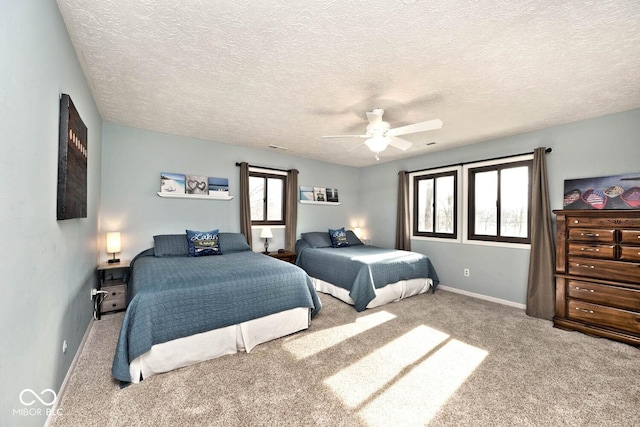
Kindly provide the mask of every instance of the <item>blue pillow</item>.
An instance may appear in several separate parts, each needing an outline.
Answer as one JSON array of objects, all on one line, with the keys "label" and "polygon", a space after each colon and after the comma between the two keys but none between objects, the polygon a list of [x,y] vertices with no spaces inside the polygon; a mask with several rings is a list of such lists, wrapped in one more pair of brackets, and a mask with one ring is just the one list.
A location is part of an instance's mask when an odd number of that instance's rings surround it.
[{"label": "blue pillow", "polygon": [[189,249],[187,239],[183,233],[179,235],[158,235],[154,236],[154,253],[156,257],[186,256],[189,254]]},{"label": "blue pillow", "polygon": [[330,236],[325,232],[309,232],[305,233],[301,233],[301,236],[312,248],[332,247],[332,242]]},{"label": "blue pillow", "polygon": [[329,234],[334,248],[347,247],[349,246],[349,242],[347,238],[347,234],[343,226],[342,228],[338,229],[329,229]]},{"label": "blue pillow", "polygon": [[362,245],[363,245],[363,243],[356,235],[352,230],[347,230],[346,233],[349,246]]},{"label": "blue pillow", "polygon": [[192,257],[214,255],[222,255],[219,245],[218,229],[205,232],[189,230],[186,230],[187,238],[189,249],[189,256]]},{"label": "blue pillow", "polygon": [[246,238],[243,234],[239,233],[220,232],[218,235],[219,237],[219,243],[220,249],[224,251],[225,254],[234,253],[232,252],[248,251],[252,249],[247,242]]}]

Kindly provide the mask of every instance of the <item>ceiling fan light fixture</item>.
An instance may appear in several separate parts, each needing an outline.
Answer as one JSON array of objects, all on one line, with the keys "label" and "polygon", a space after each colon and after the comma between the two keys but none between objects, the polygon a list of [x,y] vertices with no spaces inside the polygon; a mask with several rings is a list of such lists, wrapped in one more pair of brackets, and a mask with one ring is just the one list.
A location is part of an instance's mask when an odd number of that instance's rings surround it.
[{"label": "ceiling fan light fixture", "polygon": [[365,143],[370,150],[376,153],[382,152],[386,149],[389,144],[391,140],[389,137],[378,135],[380,136],[375,136],[366,140]]}]

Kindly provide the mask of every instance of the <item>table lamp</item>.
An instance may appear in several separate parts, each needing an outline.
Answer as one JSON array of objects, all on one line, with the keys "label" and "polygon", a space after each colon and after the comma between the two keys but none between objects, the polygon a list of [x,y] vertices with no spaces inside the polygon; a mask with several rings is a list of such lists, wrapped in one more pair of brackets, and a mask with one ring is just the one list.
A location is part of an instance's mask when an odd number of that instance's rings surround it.
[{"label": "table lamp", "polygon": [[121,260],[116,258],[116,253],[121,252],[121,237],[120,232],[107,232],[106,235],[106,252],[109,254],[113,254],[113,258],[108,260],[108,263],[117,263]]}]

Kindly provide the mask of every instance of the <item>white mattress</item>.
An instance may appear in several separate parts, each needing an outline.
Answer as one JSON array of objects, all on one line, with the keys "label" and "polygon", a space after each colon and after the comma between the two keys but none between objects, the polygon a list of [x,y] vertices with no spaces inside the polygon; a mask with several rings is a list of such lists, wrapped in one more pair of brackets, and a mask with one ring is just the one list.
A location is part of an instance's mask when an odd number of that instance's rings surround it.
[{"label": "white mattress", "polygon": [[[368,304],[366,308],[374,308],[392,302],[398,301],[405,298],[427,292],[432,286],[432,278],[415,278],[417,279],[404,280],[389,284],[381,288],[375,289],[376,297]],[[345,289],[332,284],[317,278],[311,278],[313,284],[316,290],[333,296],[349,304],[354,305],[354,302],[349,295],[349,291]]]},{"label": "white mattress", "polygon": [[311,311],[309,308],[295,308],[260,318],[234,325],[194,335],[155,345],[146,353],[136,358],[130,363],[129,368],[132,383],[138,383],[141,377],[147,378],[153,375],[166,372],[225,355],[234,354],[239,350],[243,350],[249,353],[256,345],[309,328]]}]

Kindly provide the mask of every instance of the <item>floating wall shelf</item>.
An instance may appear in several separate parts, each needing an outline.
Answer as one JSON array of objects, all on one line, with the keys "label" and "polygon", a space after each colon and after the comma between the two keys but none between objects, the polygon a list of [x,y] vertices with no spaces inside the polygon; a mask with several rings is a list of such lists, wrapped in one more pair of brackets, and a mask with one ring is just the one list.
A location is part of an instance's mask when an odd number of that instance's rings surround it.
[{"label": "floating wall shelf", "polygon": [[157,196],[165,198],[181,198],[191,199],[214,200],[223,200],[227,201],[233,199],[233,196],[217,196],[213,195],[193,194],[178,194],[163,192],[157,192]]},{"label": "floating wall shelf", "polygon": [[303,204],[307,204],[326,205],[335,205],[333,206],[341,205],[341,202],[326,202],[318,201],[304,200],[300,200],[300,203]]}]

